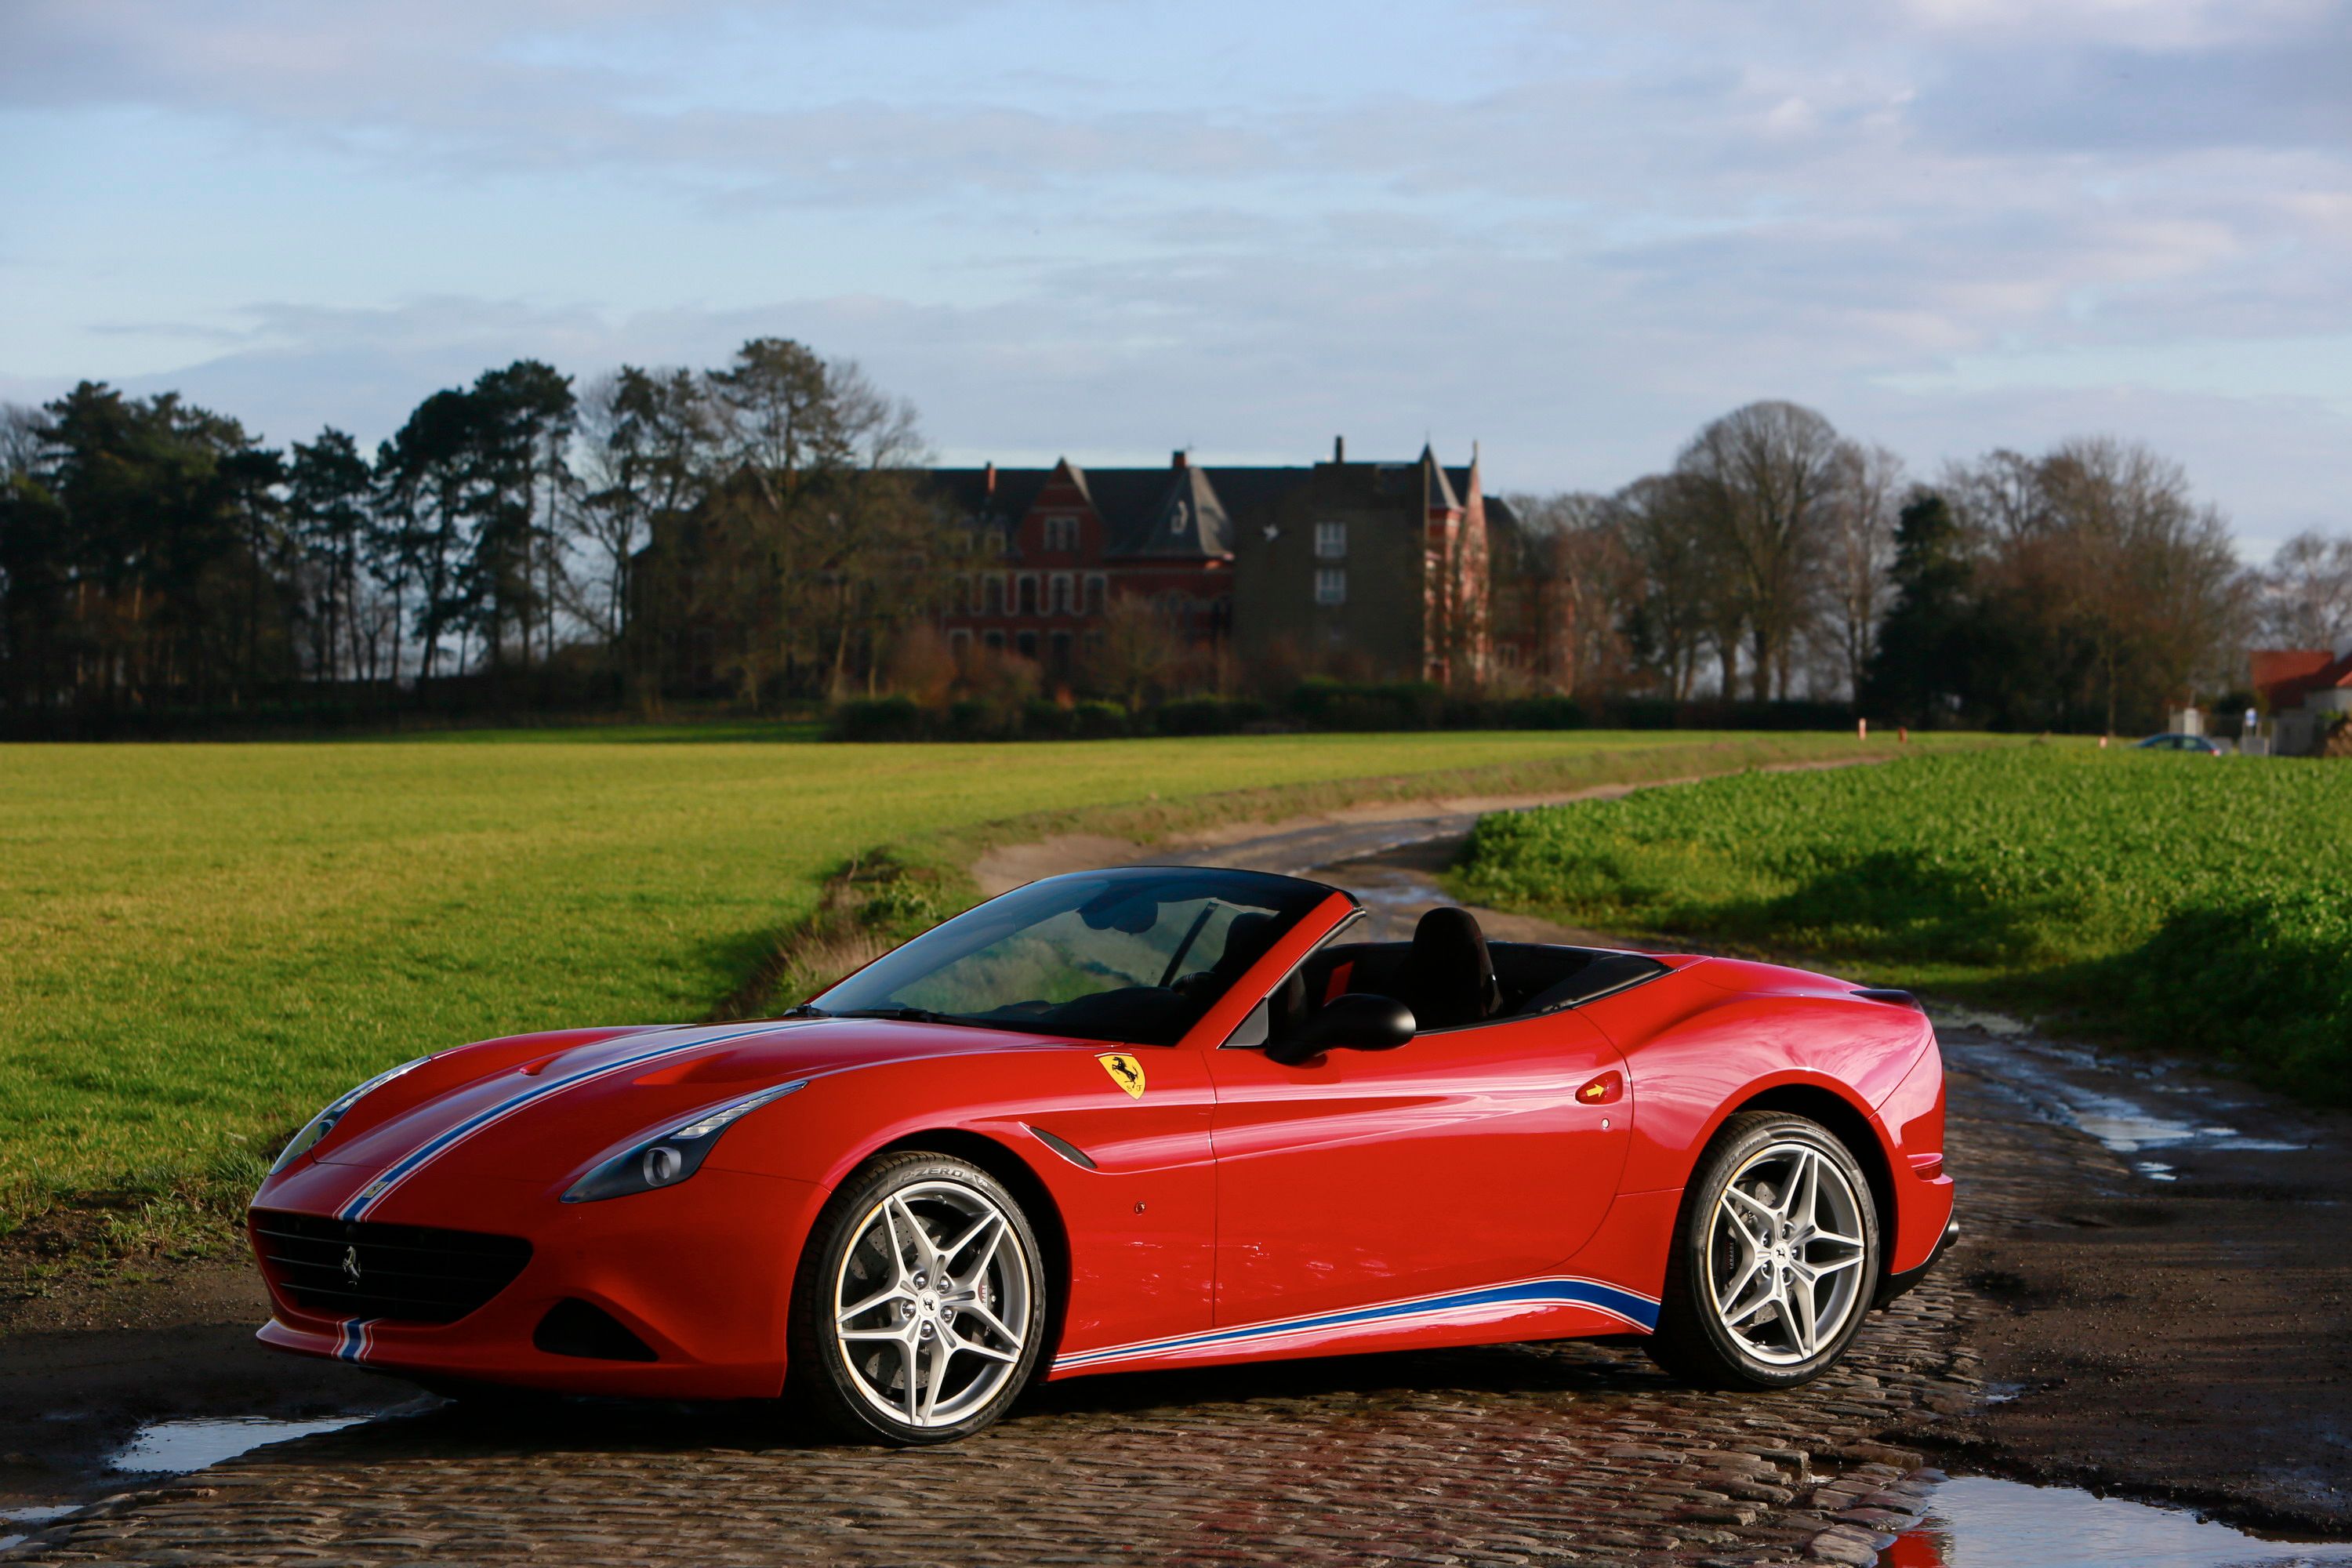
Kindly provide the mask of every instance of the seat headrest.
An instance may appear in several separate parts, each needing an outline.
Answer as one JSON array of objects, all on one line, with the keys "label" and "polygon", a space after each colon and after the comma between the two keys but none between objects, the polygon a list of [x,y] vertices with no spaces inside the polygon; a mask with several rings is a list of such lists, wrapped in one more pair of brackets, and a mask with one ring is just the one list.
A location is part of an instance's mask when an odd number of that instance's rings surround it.
[{"label": "seat headrest", "polygon": [[1476,1022],[1492,1016],[1499,1009],[1501,993],[1486,941],[1475,917],[1459,907],[1442,907],[1426,911],[1417,923],[1407,964],[1409,974],[1407,1001],[1425,1027],[1446,1027]]}]

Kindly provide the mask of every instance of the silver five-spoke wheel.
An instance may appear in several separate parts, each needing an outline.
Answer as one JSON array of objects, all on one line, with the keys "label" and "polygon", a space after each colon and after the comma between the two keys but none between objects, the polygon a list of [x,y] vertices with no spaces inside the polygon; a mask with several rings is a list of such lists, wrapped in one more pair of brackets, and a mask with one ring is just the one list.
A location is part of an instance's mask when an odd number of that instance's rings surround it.
[{"label": "silver five-spoke wheel", "polygon": [[1881,1279],[1879,1212],[1854,1150],[1820,1122],[1784,1111],[1741,1111],[1727,1119],[1696,1163],[1673,1240],[1657,1325],[1646,1348],[1666,1368],[1703,1386],[1757,1389],[1786,1387],[1807,1381],[1835,1363],[1859,1329]]},{"label": "silver five-spoke wheel", "polygon": [[1810,1142],[1777,1142],[1748,1157],[1730,1177],[1716,1204],[1707,1249],[1709,1299],[1719,1322],[1758,1359],[1772,1365],[1794,1365],[1809,1360],[1841,1332],[1864,1296],[1863,1202],[1844,1173]]},{"label": "silver five-spoke wheel", "polygon": [[833,1346],[850,1388],[889,1421],[916,1429],[952,1428],[988,1408],[1026,1369],[1032,1324],[1032,1258],[1006,1202],[976,1181],[933,1175],[884,1193],[858,1216],[833,1279],[830,1306]]},{"label": "silver five-spoke wheel", "polygon": [[898,1444],[938,1444],[976,1432],[1002,1416],[1022,1394],[1049,1339],[1049,1273],[1025,1200],[983,1166],[955,1154],[913,1149],[877,1156],[840,1183],[812,1226],[795,1274],[787,1321],[786,1391],[813,1414],[845,1435]]}]

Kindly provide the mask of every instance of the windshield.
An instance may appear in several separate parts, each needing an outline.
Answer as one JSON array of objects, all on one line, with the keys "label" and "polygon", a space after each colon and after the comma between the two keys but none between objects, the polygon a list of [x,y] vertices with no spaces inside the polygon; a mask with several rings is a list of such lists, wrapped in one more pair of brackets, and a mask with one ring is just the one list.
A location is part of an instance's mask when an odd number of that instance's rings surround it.
[{"label": "windshield", "polygon": [[813,1006],[831,1014],[899,1016],[1131,1043],[1172,1044],[1264,953],[1333,889],[1299,879],[1245,871],[1139,868],[1050,878],[982,904],[898,949],[813,1000]]}]

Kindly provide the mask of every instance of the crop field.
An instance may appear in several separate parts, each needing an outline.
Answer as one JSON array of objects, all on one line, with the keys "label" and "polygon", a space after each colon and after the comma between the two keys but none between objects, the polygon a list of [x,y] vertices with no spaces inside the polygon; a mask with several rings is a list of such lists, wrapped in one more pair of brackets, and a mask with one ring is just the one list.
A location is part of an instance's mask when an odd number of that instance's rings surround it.
[{"label": "crop field", "polygon": [[1470,897],[1617,931],[1685,937],[1844,963],[1873,980],[2064,1011],[2078,1027],[2231,1062],[2274,1086],[2340,1104],[2352,1099],[2352,767],[2333,763],[2105,752],[2074,743],[1909,758],[1895,766],[1712,780],[1692,787],[1484,819],[1471,839],[1456,886]]},{"label": "crop field", "polygon": [[[110,1194],[126,1209],[235,1204],[282,1136],[334,1093],[386,1064],[476,1037],[562,1025],[693,1020],[722,1004],[816,905],[826,878],[856,857],[940,858],[988,823],[1146,834],[1239,814],[1323,808],[1363,798],[1475,790],[1537,793],[1856,752],[1850,735],[1554,732],[1304,735],[992,745],[833,745],[744,726],[698,731],[643,729],[287,744],[0,747],[0,1230],[58,1203]],[[954,870],[932,885],[950,904],[971,895]]]}]

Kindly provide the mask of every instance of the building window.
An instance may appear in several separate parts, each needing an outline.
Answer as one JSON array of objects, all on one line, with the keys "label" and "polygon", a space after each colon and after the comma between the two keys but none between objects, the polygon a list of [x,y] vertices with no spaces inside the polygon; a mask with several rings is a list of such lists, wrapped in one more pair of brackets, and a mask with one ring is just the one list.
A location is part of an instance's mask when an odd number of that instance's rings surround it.
[{"label": "building window", "polygon": [[992,554],[1002,556],[1008,552],[1009,538],[1007,530],[1001,526],[991,528],[988,534],[989,550]]},{"label": "building window", "polygon": [[1005,646],[1004,633],[1000,629],[987,629],[982,635],[983,646],[989,649],[1001,651]]},{"label": "building window", "polygon": [[1317,558],[1327,560],[1342,560],[1347,556],[1347,523],[1343,521],[1320,521],[1316,524],[1315,551]]},{"label": "building window", "polygon": [[983,613],[992,616],[1003,614],[1005,607],[1005,579],[1002,574],[987,574],[983,580]]},{"label": "building window", "polygon": [[1055,573],[1048,579],[1048,612],[1056,615],[1069,615],[1075,612],[1073,575],[1067,573]]},{"label": "building window", "polygon": [[1345,604],[1347,599],[1347,574],[1343,568],[1322,568],[1317,570],[1315,576],[1315,599],[1317,604],[1324,605],[1338,605]]},{"label": "building window", "polygon": [[967,628],[952,628],[948,635],[948,642],[951,654],[961,660],[968,652],[971,640],[971,632]]},{"label": "building window", "polygon": [[1056,676],[1067,678],[1072,668],[1072,634],[1067,631],[1055,631],[1050,636],[1048,642],[1050,653],[1049,668]]},{"label": "building window", "polygon": [[1044,549],[1048,552],[1074,552],[1077,549],[1078,520],[1074,517],[1053,516],[1044,519]]},{"label": "building window", "polygon": [[1024,573],[1017,579],[1017,590],[1018,595],[1017,613],[1024,616],[1034,616],[1038,609],[1038,582],[1035,574]]},{"label": "building window", "polygon": [[1102,613],[1106,609],[1108,592],[1107,574],[1087,574],[1085,580],[1085,611],[1090,615]]},{"label": "building window", "polygon": [[1016,633],[1015,645],[1016,650],[1021,656],[1034,660],[1037,657],[1038,646],[1038,634],[1034,631],[1025,630]]}]

